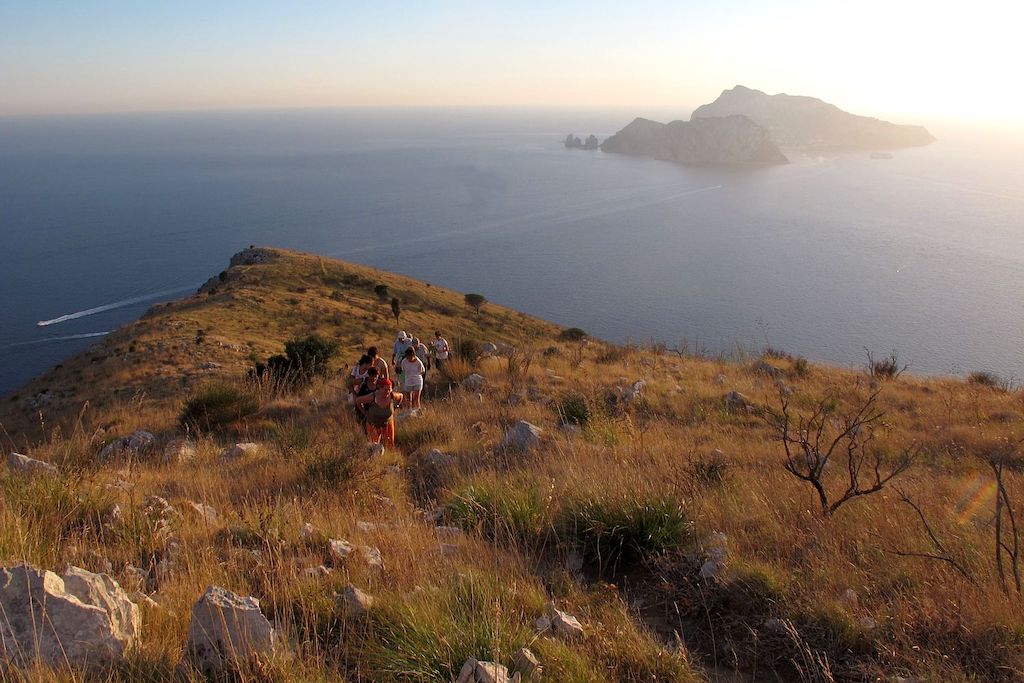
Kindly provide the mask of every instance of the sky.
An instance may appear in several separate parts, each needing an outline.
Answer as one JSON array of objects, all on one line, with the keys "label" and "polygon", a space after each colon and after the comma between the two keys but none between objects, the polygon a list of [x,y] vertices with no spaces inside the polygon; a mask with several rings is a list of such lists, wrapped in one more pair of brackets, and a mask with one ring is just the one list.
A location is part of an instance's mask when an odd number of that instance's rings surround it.
[{"label": "sky", "polygon": [[491,2],[480,0],[359,1],[331,0],[167,0],[0,0],[0,115],[45,115],[127,111],[368,106],[442,106],[675,107],[687,111],[716,97],[724,89],[740,84],[770,92],[815,95],[853,112],[899,119],[948,119],[1024,125],[1024,89],[1022,85],[1024,4],[1008,0],[859,0],[850,3],[827,0],[610,1],[595,0]]}]

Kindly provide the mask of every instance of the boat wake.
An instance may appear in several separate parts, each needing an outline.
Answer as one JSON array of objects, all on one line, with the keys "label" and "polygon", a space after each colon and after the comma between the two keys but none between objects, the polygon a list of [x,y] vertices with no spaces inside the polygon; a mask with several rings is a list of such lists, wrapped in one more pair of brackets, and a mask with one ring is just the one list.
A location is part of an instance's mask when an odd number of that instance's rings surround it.
[{"label": "boat wake", "polygon": [[61,323],[121,308],[163,297],[194,290],[195,286],[174,289],[156,292],[111,303],[67,314],[51,319],[38,321],[36,325],[42,327]]},{"label": "boat wake", "polygon": [[47,337],[36,339],[16,342],[0,345],[0,350],[3,350],[17,347],[38,345],[48,343],[100,337],[107,335],[108,331],[84,333],[63,336]]}]

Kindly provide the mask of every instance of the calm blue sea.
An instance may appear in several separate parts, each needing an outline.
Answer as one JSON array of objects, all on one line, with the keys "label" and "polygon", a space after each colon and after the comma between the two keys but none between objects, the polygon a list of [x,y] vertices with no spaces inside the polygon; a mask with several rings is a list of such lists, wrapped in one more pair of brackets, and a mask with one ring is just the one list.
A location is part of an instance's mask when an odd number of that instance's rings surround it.
[{"label": "calm blue sea", "polygon": [[[27,379],[95,342],[96,337],[139,316],[154,301],[182,296],[225,267],[230,255],[250,244],[278,245],[322,253],[486,295],[489,299],[611,340],[660,341],[717,351],[772,346],[816,360],[862,365],[867,347],[880,357],[895,348],[915,373],[956,375],[979,369],[1024,378],[1024,139],[985,131],[931,126],[940,141],[926,148],[897,151],[892,160],[873,160],[865,153],[793,156],[789,166],[753,169],[691,168],[656,161],[562,149],[565,133],[609,135],[638,114],[667,120],[671,114],[657,111],[443,110],[246,111],[242,112],[124,115],[0,120],[0,392],[10,392]],[[64,319],[40,328],[37,321]]]}]

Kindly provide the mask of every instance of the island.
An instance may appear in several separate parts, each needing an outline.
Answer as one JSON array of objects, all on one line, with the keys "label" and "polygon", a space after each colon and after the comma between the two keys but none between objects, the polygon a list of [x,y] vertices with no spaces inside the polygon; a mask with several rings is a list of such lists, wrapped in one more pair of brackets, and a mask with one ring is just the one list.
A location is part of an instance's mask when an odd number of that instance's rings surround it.
[{"label": "island", "polygon": [[568,149],[596,150],[600,147],[598,138],[592,134],[584,141],[570,133],[564,140],[564,146]]},{"label": "island", "polygon": [[602,144],[600,148],[605,152],[648,157],[683,164],[781,164],[789,163],[766,129],[744,115],[728,116],[696,119],[689,121],[673,121],[666,124],[642,118],[637,118]]},{"label": "island", "polygon": [[767,129],[775,143],[784,148],[825,149],[862,149],[866,150],[925,145],[936,140],[923,126],[897,124],[875,118],[852,114],[818,98],[783,94],[769,95],[761,91],[738,85],[723,92],[714,102],[698,107],[691,116],[691,123],[704,119],[743,115]]}]

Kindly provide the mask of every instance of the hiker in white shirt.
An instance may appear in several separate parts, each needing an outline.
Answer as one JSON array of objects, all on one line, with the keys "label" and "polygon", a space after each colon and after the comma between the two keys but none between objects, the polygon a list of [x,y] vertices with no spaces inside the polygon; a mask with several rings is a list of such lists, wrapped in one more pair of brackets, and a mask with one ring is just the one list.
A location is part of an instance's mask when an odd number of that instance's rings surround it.
[{"label": "hiker in white shirt", "polygon": [[410,347],[406,349],[404,357],[401,362],[401,366],[403,374],[403,389],[409,396],[411,409],[415,410],[420,407],[420,397],[423,387],[423,376],[426,371],[424,364],[417,356],[413,348]]}]

